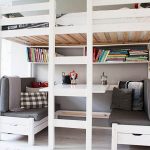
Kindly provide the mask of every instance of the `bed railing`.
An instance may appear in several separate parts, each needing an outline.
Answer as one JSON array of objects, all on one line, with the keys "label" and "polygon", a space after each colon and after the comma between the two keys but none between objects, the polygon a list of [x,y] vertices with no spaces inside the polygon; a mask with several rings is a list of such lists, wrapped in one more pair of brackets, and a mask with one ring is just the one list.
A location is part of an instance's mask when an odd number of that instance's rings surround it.
[{"label": "bed railing", "polygon": [[[1,22],[1,26],[5,26],[9,25],[9,26],[13,25],[26,24],[31,24],[38,23],[49,22],[49,2],[43,2],[45,3],[40,3],[28,4],[20,5],[10,6],[6,8],[2,8],[1,13],[3,15],[8,14],[19,13],[23,13],[25,12],[30,13],[33,15],[22,17],[8,18],[2,17]],[[48,35],[48,28],[25,28],[27,29],[11,30],[6,30],[2,31],[2,34],[1,34],[3,38],[12,37],[24,36],[41,35]],[[40,12],[43,11],[44,11],[44,14],[42,15],[37,15],[39,11]]]},{"label": "bed railing", "polygon": [[150,2],[150,0],[93,0],[93,6],[103,6],[118,5],[127,4],[142,3],[146,3]]}]

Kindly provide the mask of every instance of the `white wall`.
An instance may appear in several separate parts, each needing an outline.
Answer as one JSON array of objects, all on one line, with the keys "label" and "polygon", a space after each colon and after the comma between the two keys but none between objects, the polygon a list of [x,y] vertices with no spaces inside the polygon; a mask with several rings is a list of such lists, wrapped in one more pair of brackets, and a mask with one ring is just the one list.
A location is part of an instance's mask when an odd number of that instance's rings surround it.
[{"label": "white wall", "polygon": [[17,76],[15,75],[22,77],[29,77],[30,75],[30,65],[27,61],[26,48],[26,46],[12,42],[5,40],[3,40],[2,45],[2,75],[4,75]]}]

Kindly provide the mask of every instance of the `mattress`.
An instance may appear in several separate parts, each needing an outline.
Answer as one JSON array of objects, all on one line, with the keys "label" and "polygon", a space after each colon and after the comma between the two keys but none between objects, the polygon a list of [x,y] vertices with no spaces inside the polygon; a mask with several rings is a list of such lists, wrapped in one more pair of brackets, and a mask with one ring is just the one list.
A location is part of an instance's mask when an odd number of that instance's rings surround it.
[{"label": "mattress", "polygon": [[[86,23],[87,13],[85,12],[82,12],[78,13],[70,13],[62,16],[56,19],[56,26],[77,26],[86,25]],[[99,24],[107,24],[124,23],[137,23],[142,22],[140,23],[146,22],[144,23],[149,22],[150,22],[150,17],[144,17],[146,18],[141,17],[143,18],[127,18],[111,19],[98,19],[93,20],[93,23],[94,25]],[[23,29],[40,28],[45,28],[49,27],[49,23],[47,22],[43,22],[39,23],[34,23],[24,24],[20,24],[10,25],[2,26],[2,30],[12,30]]]}]

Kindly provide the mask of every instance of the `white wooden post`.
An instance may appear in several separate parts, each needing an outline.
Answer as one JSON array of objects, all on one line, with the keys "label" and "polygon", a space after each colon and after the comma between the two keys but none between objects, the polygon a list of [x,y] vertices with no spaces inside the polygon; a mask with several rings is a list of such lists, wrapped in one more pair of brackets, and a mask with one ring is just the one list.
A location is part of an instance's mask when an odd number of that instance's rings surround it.
[{"label": "white wooden post", "polygon": [[[2,75],[2,69],[1,71],[2,67],[1,64],[2,66],[2,58],[1,60],[2,56],[2,34],[1,36],[2,30],[0,33],[0,78]],[[0,11],[0,28],[2,24],[1,22],[2,20],[1,8]]]},{"label": "white wooden post", "polygon": [[[150,79],[150,62],[148,62],[148,79]],[[150,61],[150,42],[147,47],[148,48],[149,56],[149,60],[147,61]]]},{"label": "white wooden post", "polygon": [[93,38],[92,21],[92,11],[93,7],[92,4],[92,0],[87,0],[87,61],[88,59],[87,64],[87,93],[86,110],[86,120],[87,124],[86,133],[86,150],[92,150],[92,92],[93,76],[93,51],[92,53],[93,49]]},{"label": "white wooden post", "polygon": [[54,121],[55,111],[54,107],[55,103],[54,92],[54,82],[55,66],[54,62],[55,54],[55,29],[56,11],[55,0],[49,0],[49,55],[48,72],[48,82],[49,84],[48,95],[49,93],[48,98],[48,145],[50,150],[52,150],[54,149],[55,141],[55,132]]},{"label": "white wooden post", "polygon": [[113,122],[112,127],[112,141],[111,150],[117,150],[117,124],[114,124]]},{"label": "white wooden post", "polygon": [[28,141],[29,146],[30,145],[34,145],[34,118],[30,118],[29,121],[29,128]]}]

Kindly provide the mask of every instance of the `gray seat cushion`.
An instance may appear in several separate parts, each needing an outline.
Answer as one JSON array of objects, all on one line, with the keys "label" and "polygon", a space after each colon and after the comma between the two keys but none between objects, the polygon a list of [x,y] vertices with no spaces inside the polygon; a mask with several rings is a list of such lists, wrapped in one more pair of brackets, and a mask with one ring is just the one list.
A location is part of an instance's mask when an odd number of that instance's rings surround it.
[{"label": "gray seat cushion", "polygon": [[35,121],[38,121],[48,116],[48,108],[41,108],[39,109],[25,109],[18,112],[10,112],[2,113],[3,116],[13,117],[26,118],[34,118]]},{"label": "gray seat cushion", "polygon": [[148,118],[147,114],[143,111],[129,111],[117,109],[113,109],[110,116],[110,123],[115,123],[127,125],[140,125],[149,126],[150,124],[150,120]]}]

